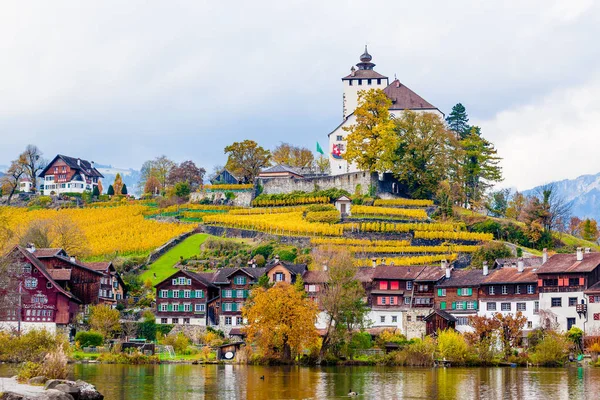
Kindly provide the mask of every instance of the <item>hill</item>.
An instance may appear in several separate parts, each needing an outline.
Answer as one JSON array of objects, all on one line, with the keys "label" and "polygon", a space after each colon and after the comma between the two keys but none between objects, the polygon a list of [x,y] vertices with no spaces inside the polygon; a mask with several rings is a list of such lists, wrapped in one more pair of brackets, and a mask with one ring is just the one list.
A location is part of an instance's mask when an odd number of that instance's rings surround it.
[{"label": "hill", "polygon": [[[593,175],[583,175],[573,179],[569,179],[553,182],[551,183],[562,197],[572,205],[572,215],[582,218],[593,218],[600,221],[600,173]],[[539,186],[523,192],[525,195],[534,193],[541,187]]]},{"label": "hill", "polygon": [[96,169],[105,177],[102,181],[105,192],[109,185],[113,183],[117,173],[119,173],[122,177],[123,181],[127,186],[129,193],[138,197],[140,196],[143,188],[139,188],[139,181],[141,176],[140,171],[132,169],[117,168],[107,165],[96,164]]}]

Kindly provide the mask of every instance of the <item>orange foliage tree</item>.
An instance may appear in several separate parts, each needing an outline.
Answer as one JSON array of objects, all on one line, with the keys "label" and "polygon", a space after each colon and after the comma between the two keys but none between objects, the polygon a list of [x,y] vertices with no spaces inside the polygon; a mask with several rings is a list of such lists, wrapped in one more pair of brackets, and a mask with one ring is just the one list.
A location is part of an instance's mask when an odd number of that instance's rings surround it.
[{"label": "orange foliage tree", "polygon": [[258,287],[254,289],[246,305],[242,310],[243,317],[247,319],[248,323],[246,330],[248,343],[255,343],[266,358],[279,358],[285,361],[293,360],[302,350],[315,344],[318,338],[318,334],[314,325],[318,310],[314,302],[304,296],[304,292],[297,290],[286,282],[280,282],[270,288]]}]

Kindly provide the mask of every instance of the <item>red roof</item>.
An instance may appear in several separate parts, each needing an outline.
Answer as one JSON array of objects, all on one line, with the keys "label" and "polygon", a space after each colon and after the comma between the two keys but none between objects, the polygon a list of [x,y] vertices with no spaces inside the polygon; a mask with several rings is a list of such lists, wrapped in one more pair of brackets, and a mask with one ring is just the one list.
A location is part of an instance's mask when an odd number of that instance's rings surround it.
[{"label": "red roof", "polygon": [[39,248],[41,249],[36,249],[33,254],[36,258],[40,258],[53,257],[58,255],[64,252],[64,250],[60,248]]},{"label": "red roof", "polygon": [[516,283],[537,283],[537,276],[533,267],[524,268],[523,272],[519,272],[518,268],[510,267],[505,267],[489,271],[489,274],[482,284],[494,284],[509,283],[507,284]]},{"label": "red roof", "polygon": [[424,268],[423,266],[392,266],[380,265],[375,268],[375,272],[372,279],[388,279],[409,280],[413,280],[418,277],[421,272]]},{"label": "red roof", "polygon": [[564,273],[572,273],[591,272],[600,266],[600,253],[583,253],[583,261],[577,261],[576,254],[556,254],[549,258],[547,262],[537,269],[537,274]]},{"label": "red roof", "polygon": [[98,271],[105,271],[110,267],[111,263],[112,262],[84,262],[83,265],[91,269]]},{"label": "red roof", "polygon": [[409,109],[407,110],[424,109],[437,109],[437,108],[407,87],[401,83],[396,79],[383,90],[386,95],[392,102],[391,110],[402,110]]},{"label": "red roof", "polygon": [[57,281],[67,281],[71,279],[71,270],[69,269],[49,269],[51,270],[47,270],[47,271],[52,278]]},{"label": "red roof", "polygon": [[387,79],[387,77],[371,69],[357,69],[354,73],[354,75],[350,74],[341,79],[343,80],[360,79],[376,79],[380,78],[383,79]]}]

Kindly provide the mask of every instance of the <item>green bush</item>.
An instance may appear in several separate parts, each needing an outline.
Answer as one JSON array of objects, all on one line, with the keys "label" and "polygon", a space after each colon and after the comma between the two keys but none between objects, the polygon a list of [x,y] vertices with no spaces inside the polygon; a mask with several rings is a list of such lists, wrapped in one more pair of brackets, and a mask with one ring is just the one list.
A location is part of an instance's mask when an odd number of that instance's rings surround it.
[{"label": "green bush", "polygon": [[531,352],[530,358],[533,363],[540,366],[561,366],[566,362],[569,352],[573,344],[563,335],[553,332],[549,332],[544,337],[537,345],[532,353]]},{"label": "green bush", "polygon": [[251,256],[252,257],[259,254],[263,256],[266,260],[270,257],[273,252],[274,246],[271,244],[265,244],[267,245],[262,245],[257,247],[252,251]]},{"label": "green bush", "polygon": [[98,332],[90,331],[79,331],[75,337],[75,341],[78,342],[80,347],[94,347],[101,346],[104,342],[104,338],[102,334]]},{"label": "green bush", "polygon": [[505,258],[512,257],[513,255],[509,247],[502,243],[494,242],[489,242],[480,247],[473,255],[472,258],[471,265],[477,268],[481,268],[483,264],[483,261],[487,261],[490,267],[494,264],[495,260],[499,258]]},{"label": "green bush", "polygon": [[4,331],[0,331],[0,361],[9,362],[23,362],[28,361],[41,362],[47,353],[54,350],[59,346],[67,346],[67,340],[63,335],[51,333],[44,329],[39,330],[31,330],[20,335],[9,333]]},{"label": "green bush", "polygon": [[181,332],[176,335],[169,335],[164,337],[162,341],[162,345],[172,345],[175,352],[179,354],[183,354],[191,343],[188,337]]}]

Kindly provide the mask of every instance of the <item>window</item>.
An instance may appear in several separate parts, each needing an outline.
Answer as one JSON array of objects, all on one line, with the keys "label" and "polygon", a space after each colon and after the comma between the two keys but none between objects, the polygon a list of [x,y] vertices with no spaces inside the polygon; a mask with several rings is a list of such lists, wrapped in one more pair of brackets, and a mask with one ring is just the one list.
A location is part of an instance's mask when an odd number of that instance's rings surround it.
[{"label": "window", "polygon": [[179,319],[177,318],[172,318],[172,322],[173,324],[177,324],[179,323]]},{"label": "window", "polygon": [[579,278],[569,278],[569,286],[579,286]]},{"label": "window", "polygon": [[189,290],[184,290],[184,298],[190,298],[191,296],[191,291]]},{"label": "window", "polygon": [[380,321],[381,323],[385,323],[386,321],[386,316],[380,316]]},{"label": "window", "polygon": [[25,273],[30,274],[31,272],[31,265],[29,264],[25,264],[23,267],[23,273]]},{"label": "window", "polygon": [[544,279],[543,282],[543,286],[558,286],[558,279]]},{"label": "window", "polygon": [[551,298],[551,307],[561,307],[562,305],[562,299],[560,298]]},{"label": "window", "polygon": [[225,311],[232,311],[232,303],[223,303],[222,306],[222,310]]},{"label": "window", "polygon": [[458,288],[457,291],[457,295],[460,296],[471,296],[472,294],[472,288]]},{"label": "window", "polygon": [[408,315],[406,319],[408,321],[406,322],[411,322],[412,320],[412,316]]},{"label": "window", "polygon": [[337,135],[336,138],[337,141],[343,141],[343,136],[341,135]]},{"label": "window", "polygon": [[569,307],[575,307],[577,304],[577,298],[575,297],[569,297],[568,299],[568,303]]},{"label": "window", "polygon": [[533,328],[533,324],[532,321],[527,321],[527,327],[528,329],[532,329]]},{"label": "window", "polygon": [[455,309],[458,310],[463,310],[465,305],[464,302],[460,301],[455,303]]},{"label": "window", "polygon": [[503,285],[502,288],[502,294],[504,295],[508,294],[507,286],[505,285]]},{"label": "window", "polygon": [[457,320],[456,324],[459,325],[469,325],[469,322],[468,317],[458,317]]},{"label": "window", "polygon": [[179,311],[179,303],[173,303],[172,306],[172,311],[177,312]]},{"label": "window", "polygon": [[387,300],[387,298],[385,297],[380,297],[380,303],[383,305],[385,305]]},{"label": "window", "polygon": [[186,278],[184,277],[180,277],[178,281],[178,284],[181,285],[185,285],[186,283]]},{"label": "window", "polygon": [[534,313],[539,313],[539,301],[534,301]]},{"label": "window", "polygon": [[308,285],[308,292],[312,293],[316,292],[316,285]]},{"label": "window", "polygon": [[240,298],[240,299],[248,297],[244,294],[248,291],[244,290],[237,290],[236,293],[236,298]]},{"label": "window", "polygon": [[284,274],[281,272],[277,272],[275,275],[275,280],[276,282],[280,282],[285,280]]},{"label": "window", "polygon": [[387,290],[388,288],[388,282],[386,281],[380,281],[379,284],[379,289],[382,290]]},{"label": "window", "polygon": [[534,294],[535,292],[534,285],[527,285],[527,294]]},{"label": "window", "polygon": [[392,323],[397,323],[397,316],[392,316]]},{"label": "window", "polygon": [[183,318],[183,324],[190,324],[190,318]]},{"label": "window", "polygon": [[438,289],[438,292],[437,290],[438,297],[445,297],[446,295],[446,289]]},{"label": "window", "polygon": [[161,306],[160,310],[163,312],[169,311],[168,310],[168,305],[166,303],[162,303]]},{"label": "window", "polygon": [[352,86],[353,85],[353,81],[351,80],[349,80],[349,86]]},{"label": "window", "polygon": [[407,305],[411,303],[411,297],[409,296],[410,297],[405,297],[404,300],[404,304],[408,304]]},{"label": "window", "polygon": [[476,302],[474,301],[467,301],[467,303],[466,305],[468,310],[475,310],[476,308]]},{"label": "window", "polygon": [[195,304],[195,312],[204,312],[205,310],[205,304]]},{"label": "window", "polygon": [[367,81],[367,85],[371,85],[372,83],[372,79],[368,79]]},{"label": "window", "polygon": [[424,316],[422,315],[418,315],[417,317],[417,321],[424,321]]},{"label": "window", "polygon": [[246,283],[246,277],[242,276],[236,276],[234,279],[234,283],[237,285],[245,285]]},{"label": "window", "polygon": [[362,85],[362,79],[359,79],[358,81],[358,85]]},{"label": "window", "polygon": [[228,290],[223,290],[223,297],[226,298],[230,298],[234,297],[232,295],[232,290],[226,289]]},{"label": "window", "polygon": [[576,319],[574,318],[567,318],[567,331],[571,329],[576,323]]},{"label": "window", "polygon": [[526,311],[526,303],[517,303],[516,307],[517,311]]},{"label": "window", "polygon": [[389,297],[389,303],[390,305],[394,305],[395,303],[395,297]]},{"label": "window", "polygon": [[49,289],[53,288],[52,287],[52,284],[49,280],[46,284],[46,288]]},{"label": "window", "polygon": [[487,311],[496,311],[496,303],[494,302],[491,302],[487,303]]},{"label": "window", "polygon": [[192,308],[190,303],[185,303],[184,306],[184,312],[188,312],[192,311]]},{"label": "window", "polygon": [[236,325],[242,325],[243,323],[243,318],[241,317],[236,317]]},{"label": "window", "polygon": [[204,294],[202,290],[195,290],[195,298],[203,298],[204,296]]},{"label": "window", "polygon": [[37,287],[38,281],[36,278],[29,278],[25,279],[25,287],[28,289],[33,289]]},{"label": "window", "polygon": [[419,285],[418,287],[418,291],[421,292],[427,292],[428,290],[428,285]]},{"label": "window", "polygon": [[377,84],[380,85],[381,85],[381,80],[379,77],[377,80]]},{"label": "window", "polygon": [[501,311],[511,311],[511,303],[501,303]]},{"label": "window", "polygon": [[161,324],[166,324],[168,323],[168,319],[166,318],[161,318]]},{"label": "window", "polygon": [[179,290],[173,290],[173,298],[179,298]]},{"label": "window", "polygon": [[521,292],[520,289],[520,285],[516,285],[515,293],[518,294],[522,293]]}]

